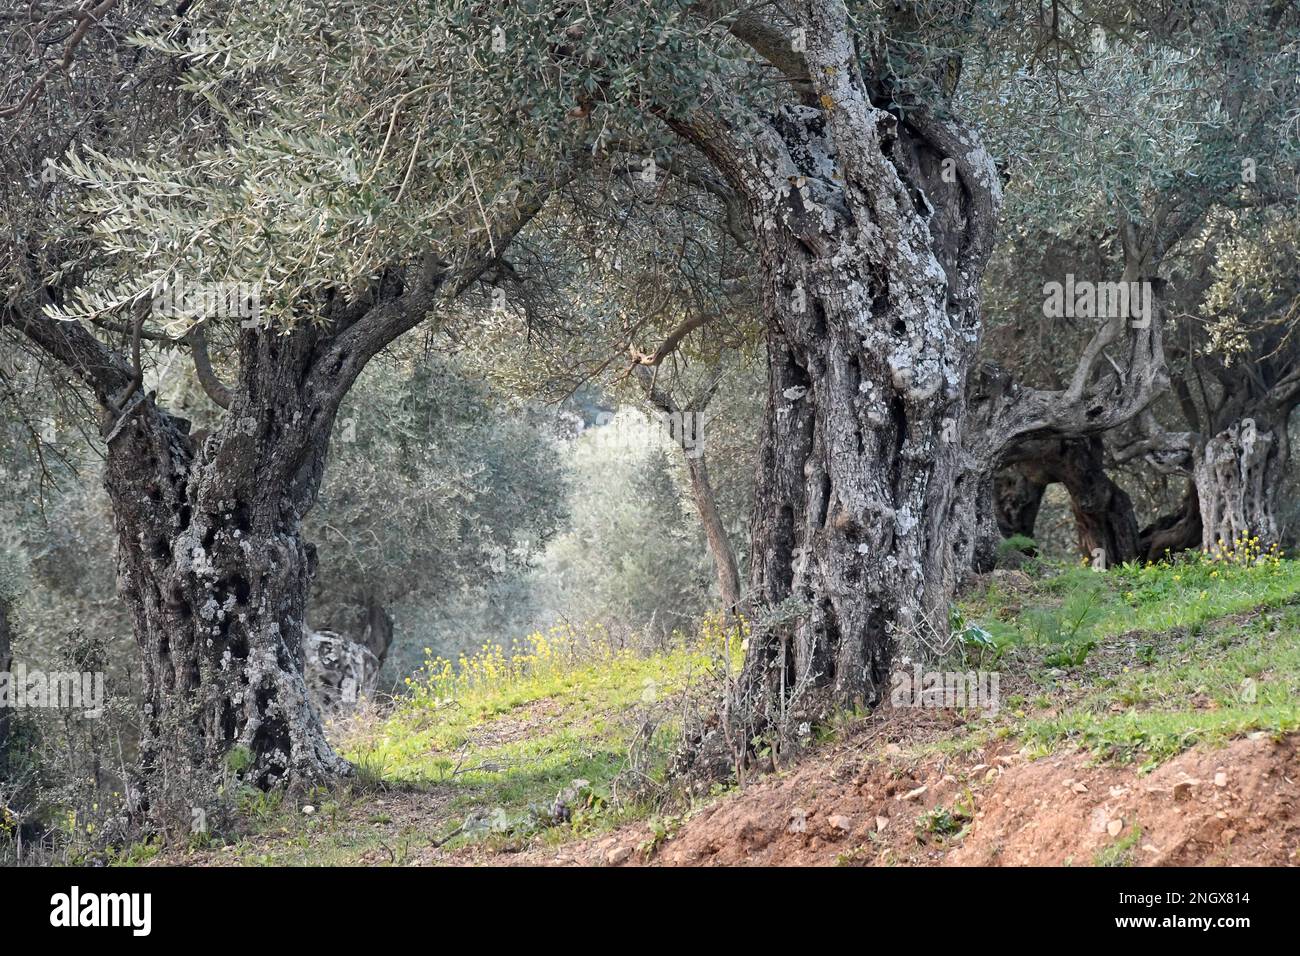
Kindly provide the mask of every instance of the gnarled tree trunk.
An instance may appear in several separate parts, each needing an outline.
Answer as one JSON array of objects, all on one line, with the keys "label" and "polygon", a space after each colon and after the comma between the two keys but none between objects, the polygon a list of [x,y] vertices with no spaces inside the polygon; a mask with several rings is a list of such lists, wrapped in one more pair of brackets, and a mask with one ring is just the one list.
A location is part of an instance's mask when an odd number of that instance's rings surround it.
[{"label": "gnarled tree trunk", "polygon": [[1070,497],[1079,549],[1086,556],[1101,555],[1107,565],[1124,563],[1138,558],[1138,527],[1131,499],[1106,473],[1104,465],[1104,450],[1100,436],[1088,437],[1020,442],[1008,456],[1025,479],[1041,487],[1058,482],[1064,485]]},{"label": "gnarled tree trunk", "polygon": [[1247,417],[1233,424],[1205,442],[1195,460],[1194,477],[1197,488],[1202,526],[1202,544],[1204,548],[1231,547],[1248,538],[1257,536],[1263,544],[1276,543],[1278,536],[1277,497],[1282,485],[1286,458],[1285,427]]},{"label": "gnarled tree trunk", "polygon": [[142,741],[142,764],[148,800],[184,798],[184,792],[161,795],[158,790],[194,778],[194,792],[207,792],[233,748],[243,748],[248,756],[228,761],[249,782],[264,787],[287,781],[318,782],[349,770],[327,743],[302,677],[300,648],[315,551],[302,537],[301,521],[320,487],[336,401],[313,392],[312,362],[323,335],[308,327],[285,335],[252,331],[241,334],[242,377],[223,425],[199,447],[191,447],[187,424],[152,407],[132,416],[110,444],[104,482],[112,501],[118,537],[120,590],[133,612],[143,664],[144,695],[149,716]]},{"label": "gnarled tree trunk", "polygon": [[[978,137],[952,112],[896,105],[908,95],[887,87],[882,65],[872,103],[855,35],[843,0],[806,0],[787,9],[802,42],[794,53],[783,31],[757,12],[736,17],[729,30],[785,75],[800,102],[738,127],[724,91],[711,90],[706,104],[680,116],[665,110],[667,124],[701,149],[745,203],[754,223],[768,333],[769,389],[752,526],[750,599],[759,613],[731,716],[743,735],[730,738],[735,753],[750,730],[772,730],[775,742],[834,705],[877,702],[894,660],[946,649],[950,639],[948,600],[994,528],[991,480],[1007,445],[1021,436],[1098,433],[1141,412],[1164,383],[1159,317],[1139,325],[1120,315],[1101,324],[1065,390],[1056,393],[1024,388],[1002,373],[970,375],[980,336],[979,287],[1000,205],[1000,175]],[[1156,243],[1124,219],[1125,280],[1137,280],[1152,263]],[[1111,372],[1101,359],[1124,342],[1128,369]],[[957,64],[949,61],[935,85],[945,89]],[[907,52],[876,49],[876,63]]]},{"label": "gnarled tree trunk", "polygon": [[91,389],[104,414],[105,484],[113,504],[119,547],[119,585],[132,613],[142,660],[146,710],[140,745],[144,796],[150,816],[164,825],[201,807],[216,778],[235,770],[256,786],[325,782],[351,768],[331,750],[304,684],[300,649],[315,551],[302,537],[302,521],[321,485],[332,425],[341,401],[374,355],[481,277],[541,207],[553,184],[541,179],[520,191],[517,203],[478,233],[452,266],[430,251],[417,262],[387,270],[368,290],[351,296],[323,295],[319,312],[286,329],[242,328],[237,332],[238,378],[229,388],[216,381],[199,325],[186,335],[200,382],[214,402],[228,410],[218,430],[201,443],[190,439],[188,423],[161,410],[143,390],[140,345],[143,317],[136,320],[131,362],[79,323],[55,321],[42,313],[49,291],[41,288],[17,305],[0,305],[0,327],[14,327]]},{"label": "gnarled tree trunk", "polygon": [[[0,595],[0,674],[7,675],[12,671],[11,639],[10,634],[7,601]],[[8,706],[0,706],[0,783],[6,779],[8,772],[8,764],[11,710]]]},{"label": "gnarled tree trunk", "polygon": [[[741,711],[778,726],[837,704],[876,703],[897,651],[918,655],[948,640],[947,599],[958,577],[967,570],[974,541],[971,526],[954,514],[973,511],[979,483],[965,470],[960,441],[965,381],[979,335],[978,284],[998,194],[996,173],[971,132],[914,117],[911,125],[871,106],[848,65],[828,46],[813,76],[824,79],[835,109],[787,108],[775,124],[789,164],[760,179],[739,177],[754,214],[769,324],[769,391],[753,520],[751,600],[770,614],[752,641],[741,681]],[[943,175],[953,155],[961,175]]]}]

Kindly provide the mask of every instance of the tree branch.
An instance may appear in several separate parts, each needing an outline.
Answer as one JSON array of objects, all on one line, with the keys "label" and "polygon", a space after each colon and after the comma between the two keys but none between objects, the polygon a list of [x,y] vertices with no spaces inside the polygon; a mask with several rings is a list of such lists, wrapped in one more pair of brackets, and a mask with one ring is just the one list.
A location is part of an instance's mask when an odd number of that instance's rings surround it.
[{"label": "tree branch", "polygon": [[229,409],[233,398],[230,389],[220,381],[212,365],[203,328],[203,323],[199,323],[192,328],[186,336],[186,340],[190,348],[198,380],[204,391],[212,401],[222,409]]},{"label": "tree branch", "polygon": [[21,332],[41,350],[61,363],[93,390],[99,403],[106,405],[132,381],[133,370],[122,356],[110,349],[78,323],[59,321],[38,315],[25,314],[16,307],[4,307],[0,312],[0,329],[9,326]]},{"label": "tree branch", "polygon": [[498,226],[479,243],[479,247],[458,267],[449,266],[430,253],[424,257],[417,274],[410,276],[401,293],[391,298],[380,300],[338,335],[312,370],[310,387],[327,396],[337,405],[370,359],[398,337],[423,322],[441,299],[454,299],[495,264],[513,239],[540,211],[553,188],[552,184],[534,184],[521,192],[521,198],[509,219]]},{"label": "tree branch", "polygon": [[670,333],[653,353],[647,354],[633,348],[629,350],[633,364],[643,366],[657,366],[667,357],[675,351],[686,336],[712,321],[716,316],[712,314],[696,314],[686,320]]},{"label": "tree branch", "polygon": [[[782,75],[806,102],[811,102],[815,95],[807,64],[802,54],[794,49],[793,23],[783,29],[775,25],[759,13],[756,5],[742,4],[725,0],[713,0],[696,6],[692,9],[698,17],[714,22],[726,22],[728,33],[749,47]],[[769,4],[771,9],[778,10],[776,4]]]},{"label": "tree branch", "polygon": [[28,90],[21,100],[7,107],[0,108],[0,118],[9,119],[19,114],[29,106],[41,95],[49,79],[59,70],[67,71],[72,64],[76,50],[91,28],[95,25],[121,1],[119,0],[104,0],[92,8],[89,4],[71,12],[77,22],[65,45],[61,60],[49,65]]}]

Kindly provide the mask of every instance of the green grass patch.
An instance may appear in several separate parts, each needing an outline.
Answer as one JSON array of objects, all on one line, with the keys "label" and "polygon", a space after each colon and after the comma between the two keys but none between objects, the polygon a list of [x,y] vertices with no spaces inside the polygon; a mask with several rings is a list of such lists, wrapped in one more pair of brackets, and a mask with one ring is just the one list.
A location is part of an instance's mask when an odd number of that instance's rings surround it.
[{"label": "green grass patch", "polygon": [[1128,867],[1133,865],[1136,850],[1139,845],[1143,833],[1139,826],[1134,825],[1128,833],[1098,852],[1094,858],[1094,865],[1098,867]]},{"label": "green grass patch", "polygon": [[1073,639],[1101,640],[1133,632],[1161,633],[1178,629],[1196,630],[1210,621],[1252,610],[1280,606],[1300,596],[1300,561],[1268,559],[1252,566],[1233,566],[1200,556],[1185,562],[1127,565],[1101,573],[1080,565],[1058,570],[1026,591],[1012,591],[995,583],[963,604],[963,617],[977,622],[991,634],[997,646],[1070,644]]},{"label": "green grass patch", "polygon": [[708,622],[700,635],[678,636],[668,647],[645,654],[611,644],[603,631],[556,628],[546,635],[536,634],[508,653],[499,646],[486,646],[477,654],[454,663],[431,658],[409,682],[411,693],[386,720],[349,741],[344,754],[379,782],[451,787],[459,792],[451,806],[458,811],[490,808],[488,825],[478,828],[490,835],[519,832],[546,814],[560,791],[578,781],[586,781],[580,812],[572,822],[589,828],[596,821],[613,824],[645,809],[633,801],[612,801],[607,791],[632,760],[631,751],[637,748],[641,780],[661,781],[663,766],[681,728],[676,703],[687,689],[715,681],[731,652],[731,664],[738,667],[743,633],[726,634],[716,622]]},{"label": "green grass patch", "polygon": [[1040,755],[1064,743],[1079,744],[1107,760],[1137,762],[1146,770],[1198,743],[1217,745],[1254,730],[1282,735],[1300,728],[1300,563],[1255,553],[1249,562],[1211,555],[1141,567],[1129,565],[1101,573],[1075,565],[1026,588],[1014,589],[994,585],[964,604],[962,613],[991,632],[1002,667],[1067,676],[1060,680],[1039,674],[1045,692],[1007,700],[1003,719],[979,735],[1015,736]]},{"label": "green grass patch", "polygon": [[[677,824],[653,820],[681,808],[659,805],[623,783],[631,777],[662,786],[667,755],[679,739],[685,695],[716,689],[723,669],[740,666],[742,633],[724,634],[713,621],[699,633],[645,653],[618,646],[598,629],[559,628],[506,649],[493,646],[455,662],[430,659],[409,683],[408,694],[382,719],[358,720],[341,749],[359,770],[352,794],[338,798],[351,815],[318,803],[315,815],[254,797],[244,809],[259,831],[232,851],[244,863],[404,863],[433,845],[555,843],[635,819],[652,821],[650,846]],[[1004,698],[999,714],[915,745],[919,751],[973,752],[993,739],[1008,739],[1038,755],[1062,746],[1083,746],[1101,758],[1150,768],[1196,744],[1217,745],[1254,730],[1279,735],[1300,729],[1300,563],[1242,550],[1246,558],[1205,555],[1146,567],[1127,566],[1098,573],[1087,567],[1035,565],[1036,578],[1000,578],[959,605],[953,627],[981,638],[962,642],[963,666],[1001,669]],[[917,838],[938,844],[959,840],[967,821],[964,807],[954,804],[916,819]],[[430,809],[392,819],[367,803],[384,788],[415,789]],[[1097,854],[1096,865],[1126,865],[1141,835],[1135,830]],[[557,794],[567,810],[556,817]]]},{"label": "green grass patch", "polygon": [[1151,663],[1131,666],[1095,687],[1054,717],[1025,720],[1020,735],[1027,741],[1047,748],[1066,740],[1079,743],[1105,757],[1126,762],[1141,758],[1149,767],[1198,743],[1220,744],[1255,729],[1280,734],[1300,729],[1300,608],[1292,606],[1240,624],[1229,623],[1178,643],[1167,655]]}]

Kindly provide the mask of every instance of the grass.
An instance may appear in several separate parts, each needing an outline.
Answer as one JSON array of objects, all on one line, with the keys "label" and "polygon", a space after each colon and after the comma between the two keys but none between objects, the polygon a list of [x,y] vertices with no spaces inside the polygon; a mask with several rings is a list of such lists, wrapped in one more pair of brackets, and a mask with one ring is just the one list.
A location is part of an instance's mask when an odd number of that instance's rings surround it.
[{"label": "grass", "polygon": [[1095,866],[1115,868],[1132,866],[1134,862],[1134,854],[1141,841],[1142,829],[1136,825],[1130,828],[1130,832],[1098,852],[1093,861]]},{"label": "grass", "polygon": [[1065,744],[1082,745],[1104,759],[1139,763],[1146,770],[1198,743],[1217,745],[1253,730],[1278,735],[1300,729],[1300,568],[1300,562],[1283,560],[1248,543],[1237,552],[1201,555],[1186,561],[1116,568],[1103,574],[1078,566],[1041,581],[1027,593],[993,586],[962,609],[967,618],[980,621],[992,635],[1003,667],[1022,668],[1033,676],[1041,692],[1012,698],[1009,715],[993,732],[1018,737],[1037,755]]},{"label": "grass", "polygon": [[600,627],[559,627],[531,636],[509,650],[490,644],[454,663],[431,657],[407,683],[408,693],[383,715],[370,710],[331,727],[331,737],[358,771],[349,787],[285,799],[283,794],[246,793],[240,807],[244,836],[228,845],[219,839],[190,850],[208,861],[277,866],[390,865],[429,862],[431,849],[479,846],[489,851],[532,843],[551,844],[602,831],[631,820],[645,820],[667,833],[678,818],[657,816],[664,807],[656,797],[670,753],[696,694],[714,692],[727,664],[738,667],[745,626],[726,632],[718,620],[705,620],[698,635],[677,635],[667,645],[647,651],[616,645]]},{"label": "grass", "polygon": [[668,647],[647,654],[613,644],[601,628],[558,627],[530,637],[509,652],[491,644],[455,663],[430,657],[419,673],[409,680],[410,695],[387,719],[352,735],[343,753],[381,783],[439,787],[452,792],[451,807],[460,811],[491,804],[487,825],[467,828],[453,843],[472,838],[476,828],[494,836],[532,830],[550,813],[558,792],[582,780],[578,806],[569,821],[580,827],[615,824],[647,809],[635,800],[611,800],[613,792],[630,773],[625,789],[635,793],[660,784],[668,753],[681,732],[681,698],[689,689],[712,683],[722,671],[727,648],[734,643],[732,661],[736,665],[743,634],[728,636],[716,622],[708,621],[698,636],[677,636]]},{"label": "grass", "polygon": [[1220,744],[1233,737],[1256,730],[1279,734],[1300,729],[1300,607],[1293,605],[1243,621],[1228,620],[1174,643],[1161,657],[1146,656],[1103,681],[1051,718],[1026,720],[1020,736],[1043,749],[1065,741],[1078,742],[1102,756],[1123,761],[1142,759],[1147,769],[1197,743]]},{"label": "grass", "polygon": [[[497,848],[560,843],[635,819],[649,822],[652,846],[679,825],[681,807],[660,804],[668,754],[680,736],[684,715],[701,692],[715,693],[725,664],[738,665],[743,634],[725,635],[716,622],[706,622],[700,633],[644,654],[616,645],[600,628],[557,628],[507,649],[491,645],[454,663],[430,657],[408,683],[408,693],[387,714],[356,719],[343,729],[342,751],[359,769],[353,790],[312,796],[313,814],[303,814],[303,801],[251,798],[242,810],[253,829],[242,841],[218,851],[242,863],[331,864],[428,862],[431,846]],[[1037,564],[1038,578],[1000,577],[963,601],[954,619],[988,633],[990,644],[964,648],[970,665],[1001,670],[1003,699],[999,715],[918,745],[916,750],[968,751],[995,737],[1014,739],[1033,756],[1080,745],[1098,758],[1150,768],[1196,744],[1217,745],[1254,730],[1278,735],[1300,729],[1300,563],[1258,553],[1252,544],[1235,555],[1199,555],[1189,560],[1107,570]],[[938,843],[958,839],[967,819],[956,805],[916,820],[917,838]],[[1097,865],[1125,865],[1139,837],[1134,831],[1098,855]],[[119,862],[145,862],[152,852],[143,850]]]},{"label": "grass", "polygon": [[1269,557],[1256,564],[1245,565],[1203,554],[1186,562],[1125,565],[1100,574],[1080,565],[1044,578],[1032,592],[1036,607],[1024,608],[1023,595],[994,583],[964,606],[965,618],[981,622],[999,645],[1032,642],[1036,636],[1034,612],[1062,608],[1076,595],[1097,592],[1090,622],[1092,634],[1100,640],[1133,632],[1159,633],[1184,628],[1195,629],[1210,621],[1262,607],[1276,607],[1300,594],[1300,562]]}]

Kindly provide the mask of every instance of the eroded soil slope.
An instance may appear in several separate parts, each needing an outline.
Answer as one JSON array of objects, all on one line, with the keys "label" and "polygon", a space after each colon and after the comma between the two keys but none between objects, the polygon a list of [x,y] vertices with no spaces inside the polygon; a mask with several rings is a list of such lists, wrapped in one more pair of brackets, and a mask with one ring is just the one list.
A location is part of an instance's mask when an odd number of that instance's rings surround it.
[{"label": "eroded soil slope", "polygon": [[1034,760],[998,745],[960,756],[907,757],[877,726],[786,773],[772,775],[704,808],[651,851],[643,827],[630,827],[599,840],[521,856],[518,861],[536,864],[713,865],[1295,865],[1300,859],[1300,765],[1295,734],[1278,740],[1258,732],[1219,748],[1193,748],[1144,775],[1135,766],[1099,764],[1092,755],[1078,751],[1060,752]]}]

